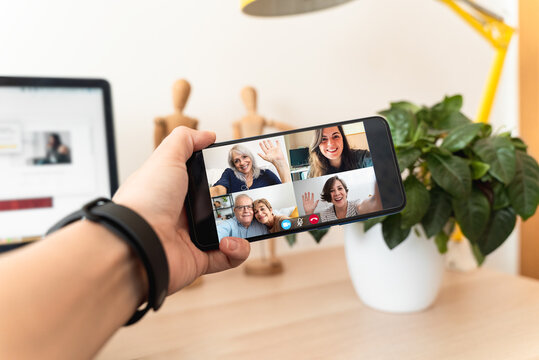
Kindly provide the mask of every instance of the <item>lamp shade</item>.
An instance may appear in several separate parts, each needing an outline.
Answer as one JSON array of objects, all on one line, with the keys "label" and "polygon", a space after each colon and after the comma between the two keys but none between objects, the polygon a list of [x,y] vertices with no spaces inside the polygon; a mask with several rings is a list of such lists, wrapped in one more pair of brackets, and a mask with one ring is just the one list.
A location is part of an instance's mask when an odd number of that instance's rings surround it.
[{"label": "lamp shade", "polygon": [[249,15],[266,17],[277,16],[292,15],[299,14],[321,10],[346,3],[353,0],[241,0],[241,6],[244,13]]}]

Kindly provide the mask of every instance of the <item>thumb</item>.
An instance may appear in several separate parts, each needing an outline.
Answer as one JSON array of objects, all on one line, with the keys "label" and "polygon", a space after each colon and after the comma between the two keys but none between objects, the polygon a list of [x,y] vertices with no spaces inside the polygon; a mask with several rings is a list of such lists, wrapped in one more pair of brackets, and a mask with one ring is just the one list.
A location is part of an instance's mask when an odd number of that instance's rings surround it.
[{"label": "thumb", "polygon": [[238,266],[246,260],[250,252],[250,243],[244,239],[231,237],[227,237],[222,239],[219,245],[219,251],[212,251],[208,252],[208,266],[205,273],[213,273],[229,269]]},{"label": "thumb", "polygon": [[194,151],[200,150],[210,145],[215,142],[216,137],[215,133],[207,131],[200,131],[181,126],[174,129],[163,141],[155,151],[159,156],[163,156],[171,157],[175,160],[184,163],[189,159]]}]

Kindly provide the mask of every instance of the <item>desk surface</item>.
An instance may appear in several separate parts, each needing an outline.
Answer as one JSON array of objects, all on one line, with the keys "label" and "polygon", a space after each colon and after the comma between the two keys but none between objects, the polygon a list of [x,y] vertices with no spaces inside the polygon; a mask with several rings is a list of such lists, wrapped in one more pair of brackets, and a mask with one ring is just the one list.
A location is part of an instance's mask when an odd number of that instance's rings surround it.
[{"label": "desk surface", "polygon": [[122,359],[141,358],[164,359],[418,359],[520,359],[539,358],[539,281],[503,274],[484,269],[465,274],[449,272],[445,274],[443,287],[433,307],[420,313],[400,315],[379,312],[363,305],[357,297],[347,274],[343,247],[290,255],[282,258],[285,266],[285,273],[276,277],[257,278],[244,275],[242,269],[206,276],[202,285],[196,288],[183,290],[167,299],[159,312],[150,314],[138,325],[121,329],[98,355],[98,359]]}]

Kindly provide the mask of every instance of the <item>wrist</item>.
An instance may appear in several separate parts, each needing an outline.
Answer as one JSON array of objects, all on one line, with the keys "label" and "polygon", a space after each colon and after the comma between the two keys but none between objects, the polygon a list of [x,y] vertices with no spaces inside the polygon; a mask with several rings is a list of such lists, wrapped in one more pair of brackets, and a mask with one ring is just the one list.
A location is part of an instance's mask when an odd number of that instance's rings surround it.
[{"label": "wrist", "polygon": [[112,231],[101,224],[86,220],[82,220],[74,224],[81,227],[80,232],[95,234],[91,237],[101,239],[103,250],[110,253],[118,267],[126,268],[126,284],[132,294],[136,300],[136,305],[139,306],[147,300],[149,286],[147,273],[141,260],[129,245],[125,241]]},{"label": "wrist", "polygon": [[[52,227],[48,233],[53,232],[82,218],[86,218],[92,222],[100,225],[128,245],[131,251],[131,256],[143,263],[147,280],[147,305],[141,310],[137,309],[126,325],[132,324],[140,319],[149,309],[158,310],[166,297],[169,279],[169,270],[165,252],[159,238],[148,222],[137,213],[129,208],[112,202],[101,197],[84,205],[82,209],[67,216]],[[144,290],[138,292],[144,294]]]}]

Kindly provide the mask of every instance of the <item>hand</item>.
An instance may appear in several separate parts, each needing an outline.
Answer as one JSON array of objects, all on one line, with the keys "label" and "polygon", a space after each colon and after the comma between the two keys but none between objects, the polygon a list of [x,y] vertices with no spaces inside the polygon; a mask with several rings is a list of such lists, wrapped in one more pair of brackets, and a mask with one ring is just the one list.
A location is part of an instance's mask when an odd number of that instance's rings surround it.
[{"label": "hand", "polygon": [[280,146],[279,140],[275,140],[275,145],[272,144],[270,140],[263,140],[259,144],[264,154],[258,153],[261,158],[267,161],[272,163],[275,167],[278,173],[282,183],[287,183],[292,181],[290,171],[286,160]]},{"label": "hand", "polygon": [[201,275],[225,270],[239,265],[248,257],[250,250],[250,245],[247,240],[236,238],[226,238],[220,241],[220,251],[201,252],[192,242],[189,236],[186,214],[183,207],[188,185],[188,176],[185,163],[193,152],[204,148],[211,144],[215,141],[215,134],[211,132],[196,131],[185,127],[177,127],[165,139],[138,171],[131,175],[114,196],[113,200],[117,203],[124,205],[135,211],[147,220],[160,238],[165,250],[169,266],[170,278],[168,293],[172,294],[189,284]]},{"label": "hand", "polygon": [[280,145],[279,140],[275,140],[275,145],[272,144],[271,140],[264,140],[259,143],[259,145],[262,150],[264,154],[258,153],[261,158],[273,164],[277,167],[276,163],[277,164],[282,163],[285,161],[284,155],[281,149]]},{"label": "hand", "polygon": [[358,214],[363,214],[370,213],[382,210],[382,204],[380,198],[379,189],[377,184],[376,183],[375,188],[374,195],[363,201],[358,205],[356,209]]},{"label": "hand", "polygon": [[314,193],[305,192],[302,196],[303,205],[304,209],[306,215],[310,215],[313,214],[319,202],[317,199],[315,203],[314,200]]}]

